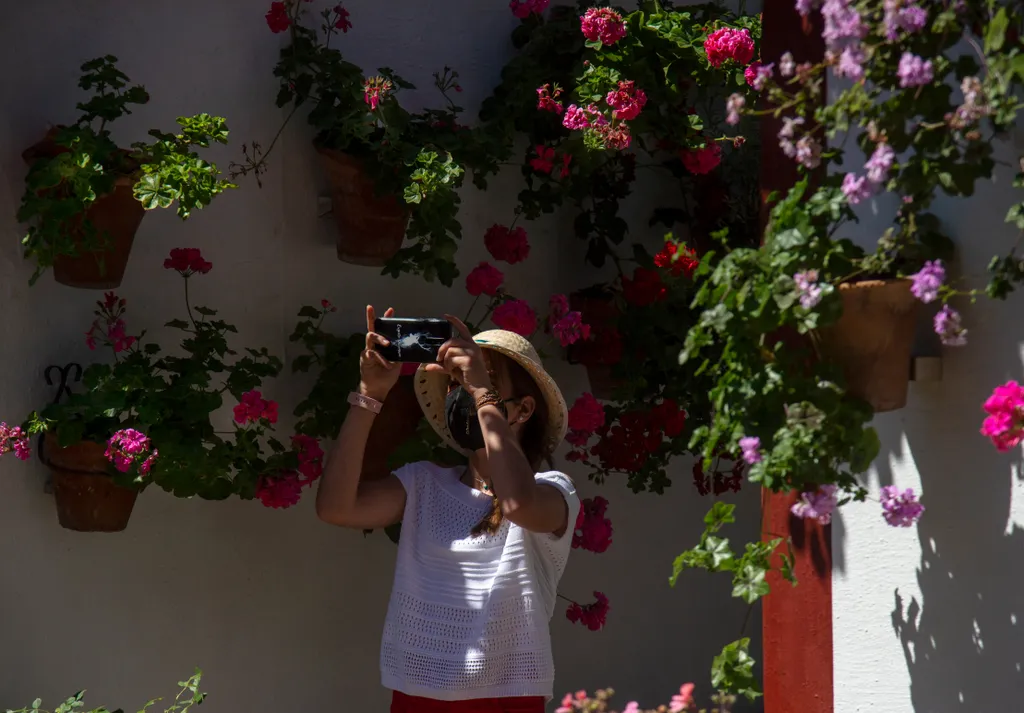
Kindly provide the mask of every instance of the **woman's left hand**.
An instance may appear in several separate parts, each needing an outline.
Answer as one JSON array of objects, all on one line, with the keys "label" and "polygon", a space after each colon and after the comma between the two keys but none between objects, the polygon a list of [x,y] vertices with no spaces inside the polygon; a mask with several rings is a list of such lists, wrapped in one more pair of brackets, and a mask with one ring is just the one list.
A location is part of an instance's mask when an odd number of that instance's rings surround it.
[{"label": "woman's left hand", "polygon": [[436,363],[427,365],[425,371],[444,371],[461,384],[474,398],[493,388],[489,372],[480,346],[474,342],[469,329],[459,318],[449,315],[444,316],[452,324],[458,335],[441,346]]}]

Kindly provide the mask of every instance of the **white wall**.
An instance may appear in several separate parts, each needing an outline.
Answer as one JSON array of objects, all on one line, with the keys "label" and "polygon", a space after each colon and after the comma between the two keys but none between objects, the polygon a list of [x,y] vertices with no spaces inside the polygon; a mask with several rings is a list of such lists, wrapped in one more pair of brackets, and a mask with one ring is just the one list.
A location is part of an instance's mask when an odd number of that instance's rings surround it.
[{"label": "white wall", "polygon": [[[152,489],[142,495],[125,534],[88,536],[59,529],[41,466],[5,459],[0,466],[0,707],[19,706],[41,695],[49,702],[87,686],[91,702],[128,707],[165,693],[196,664],[206,671],[209,711],[299,709],[386,710],[377,672],[378,639],[389,590],[394,548],[381,534],[367,538],[318,523],[310,499],[283,513],[249,502],[182,501]],[[148,127],[171,128],[174,117],[206,110],[229,118],[233,146],[214,155],[223,168],[246,140],[268,141],[283,116],[272,106],[277,87],[271,72],[281,40],[264,26],[264,3],[230,0],[159,3],[39,0],[8,4],[0,30],[0,56],[7,68],[0,92],[0,420],[17,421],[51,396],[41,376],[44,365],[91,358],[82,341],[97,294],[60,287],[48,276],[29,290],[30,265],[21,259],[15,214],[25,169],[18,155],[52,124],[75,119],[77,66],[94,56],[116,54],[127,74],[151,91],[152,102],[118,124],[116,137],[126,144],[143,138]],[[328,297],[341,307],[337,328],[358,329],[364,303],[391,304],[401,313],[461,312],[469,304],[460,285],[450,290],[408,276],[396,281],[334,260],[332,222],[315,217],[323,181],[304,126],[296,124],[277,151],[261,192],[251,181],[184,224],[167,211],[145,217],[121,292],[128,300],[130,325],[153,330],[181,311],[178,278],[160,267],[171,247],[197,245],[216,266],[210,276],[194,281],[195,297],[238,326],[245,344],[265,345],[281,356],[294,357],[287,340],[299,306]],[[709,502],[693,492],[687,463],[679,463],[670,496],[632,495],[619,483],[596,487],[571,468],[584,495],[603,493],[610,499],[616,540],[607,554],[575,553],[561,590],[585,601],[593,589],[605,590],[613,603],[609,626],[597,634],[569,625],[558,612],[553,625],[560,691],[608,685],[652,705],[666,700],[687,679],[706,692],[711,657],[738,633],[745,609],[728,598],[729,582],[692,572],[673,592],[666,583],[673,556],[697,540]],[[347,2],[356,28],[344,38],[352,59],[369,69],[386,63],[422,86],[446,63],[460,71],[470,111],[489,93],[512,50],[507,39],[514,22],[504,1],[450,0],[440,8],[420,3]],[[586,270],[567,215],[528,226],[534,251],[527,265],[508,270],[509,284],[536,303],[600,279]],[[511,217],[519,176],[512,170],[485,195],[467,187],[462,215],[465,237],[459,259],[464,271],[483,258],[482,231]],[[582,369],[558,361],[550,365],[571,400],[587,387]],[[286,376],[269,390],[289,413],[309,383]],[[739,501],[755,523],[756,492],[748,488]],[[637,231],[646,229],[646,213],[637,208]],[[759,616],[748,625],[759,647]]]},{"label": "white wall", "polygon": [[[1018,563],[1024,550],[1024,488],[1020,476],[1020,451],[1001,456],[978,431],[984,416],[980,406],[996,385],[1022,377],[1020,312],[1023,296],[1018,294],[1001,303],[981,298],[975,306],[961,302],[969,346],[944,349],[944,377],[940,383],[912,384],[907,408],[875,418],[884,449],[869,476],[872,501],[843,508],[833,527],[834,573],[835,713],[933,713],[1019,710],[1024,684],[1024,622],[1020,622],[1024,576]],[[973,287],[984,287],[986,264],[993,254],[1005,253],[1016,238],[1016,231],[1002,222],[1007,208],[1022,195],[1010,185],[1014,168],[1001,167],[992,183],[979,183],[976,196],[968,201],[939,200],[935,211],[957,243],[959,263],[953,272]],[[885,524],[877,500],[880,486],[914,487],[927,509],[917,529],[894,529]],[[857,235],[862,241],[881,234],[897,207],[889,196],[865,211]],[[923,319],[918,349],[938,354],[936,343]],[[1006,143],[999,146],[998,158],[1014,166],[1021,147]]]}]

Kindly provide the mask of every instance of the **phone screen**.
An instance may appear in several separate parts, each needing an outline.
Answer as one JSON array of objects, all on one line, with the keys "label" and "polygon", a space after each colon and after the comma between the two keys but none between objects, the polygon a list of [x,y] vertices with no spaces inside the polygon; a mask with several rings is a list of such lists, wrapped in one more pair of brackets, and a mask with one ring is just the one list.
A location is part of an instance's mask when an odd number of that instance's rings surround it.
[{"label": "phone screen", "polygon": [[374,331],[389,340],[389,346],[377,345],[376,349],[387,361],[398,362],[425,363],[436,361],[440,347],[453,337],[453,327],[447,320],[434,318],[376,318],[374,327]]}]

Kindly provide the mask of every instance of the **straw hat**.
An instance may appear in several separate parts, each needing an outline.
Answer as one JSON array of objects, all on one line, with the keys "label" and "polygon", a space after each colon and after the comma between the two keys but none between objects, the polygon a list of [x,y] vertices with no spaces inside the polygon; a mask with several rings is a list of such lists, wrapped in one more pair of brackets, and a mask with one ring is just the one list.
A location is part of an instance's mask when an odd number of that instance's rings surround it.
[{"label": "straw hat", "polygon": [[[548,412],[546,443],[548,453],[553,452],[565,437],[567,426],[567,407],[562,393],[552,378],[543,368],[538,353],[527,339],[513,332],[504,330],[489,330],[476,335],[472,339],[484,349],[489,349],[502,354],[514,361],[526,370],[535,381],[544,397]],[[415,392],[421,408],[431,425],[448,446],[461,453],[467,454],[453,439],[446,424],[445,405],[450,379],[444,372],[427,372],[421,364],[415,376]]]}]

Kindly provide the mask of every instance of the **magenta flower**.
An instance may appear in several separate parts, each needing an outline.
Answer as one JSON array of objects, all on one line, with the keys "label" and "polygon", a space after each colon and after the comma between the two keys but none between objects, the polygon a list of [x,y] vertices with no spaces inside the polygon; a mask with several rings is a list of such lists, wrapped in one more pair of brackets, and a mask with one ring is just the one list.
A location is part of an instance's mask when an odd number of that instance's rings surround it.
[{"label": "magenta flower", "polygon": [[874,196],[876,192],[876,186],[869,181],[866,176],[859,176],[852,172],[845,175],[842,182],[841,189],[848,202],[852,205],[856,205]]},{"label": "magenta flower", "polygon": [[324,452],[317,439],[307,435],[297,434],[292,437],[292,447],[296,451],[299,462],[298,472],[302,477],[302,483],[304,487],[312,484],[322,475],[323,467]]},{"label": "magenta flower", "polygon": [[590,392],[586,392],[575,401],[568,412],[568,425],[569,431],[584,435],[588,438],[605,424],[606,416],[604,407]]},{"label": "magenta flower", "polygon": [[774,68],[774,62],[764,65],[759,61],[754,61],[745,69],[744,74],[745,79],[748,85],[752,87],[755,91],[762,91],[766,83],[773,76]]},{"label": "magenta flower", "polygon": [[939,335],[942,344],[949,346],[963,346],[967,344],[966,336],[968,332],[962,325],[961,315],[947,304],[935,315],[933,323],[935,333]]},{"label": "magenta flower", "polygon": [[383,77],[377,76],[366,79],[364,86],[364,102],[370,107],[370,111],[374,111],[378,109],[379,104],[389,96],[393,90],[394,86],[391,81]]},{"label": "magenta flower", "polygon": [[796,143],[795,141],[797,128],[802,126],[805,122],[804,117],[783,117],[783,125],[778,134],[779,144],[788,158],[796,158]]},{"label": "magenta flower", "polygon": [[692,683],[685,683],[680,688],[680,693],[673,696],[670,703],[669,710],[670,713],[681,713],[690,709],[694,706],[694,702],[693,691],[696,685]]},{"label": "magenta flower", "polygon": [[140,464],[139,470],[140,474],[147,474],[158,454],[156,449],[151,450],[151,440],[143,433],[135,429],[127,428],[115,432],[108,441],[104,455],[115,467],[119,472],[128,473],[133,465]]},{"label": "magenta flower", "polygon": [[579,130],[590,127],[590,123],[588,117],[588,113],[583,109],[572,103],[565,111],[562,122],[564,127],[571,130]]},{"label": "magenta flower", "polygon": [[495,296],[503,283],[504,277],[503,273],[488,262],[482,262],[467,275],[466,282],[467,292],[472,296],[479,296],[483,294],[490,296]]},{"label": "magenta flower", "polygon": [[799,299],[801,306],[808,310],[812,309],[820,303],[823,295],[823,289],[818,282],[818,274],[817,270],[812,269],[794,274],[794,281],[800,294]]},{"label": "magenta flower", "polygon": [[617,90],[607,93],[606,102],[613,110],[614,118],[622,120],[631,120],[637,117],[647,102],[647,97],[644,91],[636,87],[634,81],[619,81]]},{"label": "magenta flower", "polygon": [[866,176],[870,182],[879,186],[885,183],[892,168],[895,157],[895,153],[891,146],[886,142],[879,142],[865,166],[867,171]]},{"label": "magenta flower", "polygon": [[245,425],[263,420],[272,424],[277,422],[278,416],[278,406],[276,402],[263,399],[261,392],[257,390],[252,390],[243,394],[239,404],[234,407],[233,412],[235,422],[241,425]]},{"label": "magenta flower", "polygon": [[554,294],[549,301],[549,310],[550,318],[555,321],[560,319],[569,313],[570,307],[567,296],[563,294]]},{"label": "magenta flower", "polygon": [[610,8],[589,8],[581,18],[581,30],[589,42],[600,42],[607,47],[613,45],[627,35],[625,23],[621,15]]},{"label": "magenta flower", "polygon": [[933,66],[931,60],[926,60],[909,52],[904,52],[901,57],[897,71],[901,88],[909,88],[916,87],[931,83],[934,77]]},{"label": "magenta flower", "polygon": [[795,157],[797,162],[809,169],[815,169],[821,164],[821,155],[822,147],[820,143],[810,135],[805,135],[798,140],[796,144],[796,152]]},{"label": "magenta flower", "polygon": [[501,329],[513,332],[528,338],[537,330],[537,316],[529,304],[521,300],[510,300],[499,305],[494,311],[491,317],[493,323]]},{"label": "magenta flower", "polygon": [[736,93],[732,93],[727,100],[726,108],[727,112],[726,123],[734,126],[740,123],[741,116],[740,115],[746,104],[746,99],[742,94]]},{"label": "magenta flower", "polygon": [[924,303],[929,303],[937,299],[946,277],[945,270],[941,260],[926,261],[923,269],[911,276],[912,282],[911,290],[912,294]]},{"label": "magenta flower", "polygon": [[574,602],[567,608],[566,615],[570,622],[582,624],[592,631],[597,631],[604,627],[610,606],[608,598],[602,592],[594,591],[595,601],[587,605],[581,605]]},{"label": "magenta flower", "polygon": [[195,274],[207,274],[212,268],[212,264],[203,258],[200,250],[196,248],[173,248],[164,262],[164,268],[177,271],[185,277]]},{"label": "magenta flower", "polygon": [[908,34],[913,34],[923,29],[927,22],[927,11],[919,6],[912,3],[904,3],[899,0],[885,0],[883,26],[886,39],[891,42],[898,39],[901,30]]},{"label": "magenta flower", "polygon": [[605,515],[608,505],[608,501],[599,495],[591,499],[584,499],[575,524],[571,546],[575,549],[582,549],[599,554],[605,552],[612,543],[613,528],[610,520]]},{"label": "magenta flower", "polygon": [[564,108],[562,103],[556,100],[562,93],[562,89],[556,84],[552,90],[551,84],[546,84],[536,89],[538,97],[538,110],[547,111],[558,114],[562,114]]},{"label": "magenta flower", "polygon": [[727,61],[732,61],[742,65],[748,64],[752,59],[755,51],[754,42],[748,29],[726,28],[719,29],[712,33],[705,39],[704,46],[707,58],[712,67],[719,68]]},{"label": "magenta flower", "polygon": [[925,509],[918,501],[912,489],[907,489],[901,492],[897,487],[892,485],[881,488],[881,503],[883,511],[883,516],[888,524],[894,527],[909,527],[915,524],[921,517]]},{"label": "magenta flower", "polygon": [[839,57],[839,61],[834,70],[837,76],[845,77],[853,81],[858,81],[863,79],[865,70],[863,65],[866,60],[866,54],[860,45],[853,45],[843,49]]},{"label": "magenta flower", "polygon": [[800,499],[791,508],[791,512],[794,516],[804,519],[808,518],[817,520],[822,526],[831,523],[832,514],[837,504],[837,486],[832,484],[821,485],[816,491],[809,491],[802,493]]},{"label": "magenta flower", "polygon": [[346,34],[353,26],[350,20],[350,13],[343,5],[339,4],[332,10],[335,14],[334,21],[334,27]]},{"label": "magenta flower", "polygon": [[999,452],[1007,452],[1018,445],[1024,437],[1024,387],[1015,381],[1010,381],[1005,384],[995,388],[992,394],[982,407],[989,414],[981,428],[981,434],[990,438]]},{"label": "magenta flower", "polygon": [[0,456],[12,451],[19,460],[26,461],[31,457],[31,447],[29,438],[22,428],[17,426],[8,426],[5,422],[0,422]]},{"label": "magenta flower", "polygon": [[280,509],[287,509],[300,501],[303,484],[296,473],[287,473],[276,477],[262,477],[258,482],[255,495],[265,507]]},{"label": "magenta flower", "polygon": [[748,464],[753,465],[762,461],[763,457],[760,451],[761,445],[761,440],[757,437],[744,437],[739,440],[739,445],[742,452],[742,459]]},{"label": "magenta flower", "polygon": [[561,346],[566,347],[579,341],[584,341],[590,338],[591,326],[582,322],[582,314],[578,311],[570,311],[556,321],[551,324],[551,330],[559,340]]},{"label": "magenta flower", "polygon": [[523,20],[533,14],[540,14],[548,7],[550,0],[510,0],[509,7],[515,17]]}]

